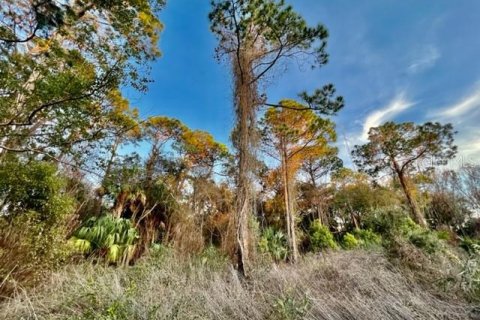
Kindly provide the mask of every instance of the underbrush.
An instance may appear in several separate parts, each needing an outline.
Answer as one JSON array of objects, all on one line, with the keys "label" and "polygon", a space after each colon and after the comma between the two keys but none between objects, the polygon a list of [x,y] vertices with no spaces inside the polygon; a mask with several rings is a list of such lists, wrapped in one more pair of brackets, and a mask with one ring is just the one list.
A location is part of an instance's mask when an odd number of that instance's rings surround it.
[{"label": "underbrush", "polygon": [[455,234],[447,230],[437,231],[423,228],[418,225],[401,210],[388,209],[374,211],[366,220],[365,226],[377,233],[382,235],[382,244],[390,261],[401,269],[403,273],[435,291],[446,292],[475,303],[480,302],[480,251],[477,246],[475,240],[465,239],[458,244],[460,240]]},{"label": "underbrush", "polygon": [[381,254],[358,250],[348,251],[337,251],[304,257],[297,265],[280,264],[258,269],[246,280],[242,280],[224,258],[220,258],[213,248],[202,255],[188,259],[181,259],[170,249],[163,247],[154,248],[152,255],[132,267],[108,267],[86,263],[69,267],[55,274],[40,287],[32,291],[19,293],[13,298],[5,302],[0,310],[0,318],[5,319],[333,319],[468,319],[473,307],[456,299],[431,293],[404,275]]}]

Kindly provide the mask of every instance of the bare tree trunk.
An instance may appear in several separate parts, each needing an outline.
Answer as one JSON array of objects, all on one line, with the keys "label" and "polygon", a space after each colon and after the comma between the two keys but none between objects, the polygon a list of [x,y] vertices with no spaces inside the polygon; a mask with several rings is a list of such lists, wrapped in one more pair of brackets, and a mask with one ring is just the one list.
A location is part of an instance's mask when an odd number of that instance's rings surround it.
[{"label": "bare tree trunk", "polygon": [[285,216],[286,220],[287,234],[288,244],[290,248],[290,252],[292,253],[293,251],[291,227],[290,212],[289,194],[288,185],[288,178],[287,174],[286,161],[284,152],[282,152],[282,173],[284,192],[284,196]]},{"label": "bare tree trunk", "polygon": [[355,230],[359,230],[360,228],[355,212],[354,213],[351,209],[351,219],[353,223]]},{"label": "bare tree trunk", "polygon": [[102,179],[102,185],[105,183],[111,171],[115,158],[117,155],[117,151],[122,139],[120,136],[117,136],[114,141],[111,148],[111,152],[109,160],[108,160],[104,175]]},{"label": "bare tree trunk", "polygon": [[155,172],[155,167],[160,157],[160,153],[159,149],[158,142],[155,141],[152,146],[150,153],[146,162],[145,169],[145,176],[146,184],[147,188],[151,188],[153,184],[153,179]]},{"label": "bare tree trunk", "polygon": [[258,103],[256,86],[253,82],[254,77],[251,59],[248,52],[241,52],[233,61],[234,74],[235,78],[235,101],[237,124],[234,135],[234,143],[238,151],[238,156],[239,166],[237,178],[237,195],[235,212],[234,216],[235,240],[235,256],[238,270],[242,275],[247,275],[250,261],[251,260],[250,241],[251,236],[249,228],[249,218],[253,210],[253,182],[252,182],[256,143],[255,123],[256,121],[256,110]]},{"label": "bare tree trunk", "polygon": [[298,250],[296,238],[295,225],[295,218],[293,202],[293,189],[289,178],[288,169],[288,160],[286,152],[284,147],[282,145],[282,170],[283,176],[284,194],[285,208],[287,227],[287,233],[288,241],[290,249],[290,259],[292,263],[296,263],[298,259]]},{"label": "bare tree trunk", "polygon": [[314,172],[310,167],[307,171],[307,172],[310,178],[311,183],[313,190],[313,199],[312,203],[314,207],[317,214],[318,219],[322,225],[329,226],[329,223],[327,214],[324,209],[324,207],[319,203],[321,202],[319,192],[319,188],[316,181]]},{"label": "bare tree trunk", "polygon": [[411,191],[404,173],[400,168],[397,162],[394,160],[394,167],[397,174],[403,191],[406,197],[411,211],[412,217],[416,223],[423,227],[428,227],[427,223],[421,211],[411,193]]}]

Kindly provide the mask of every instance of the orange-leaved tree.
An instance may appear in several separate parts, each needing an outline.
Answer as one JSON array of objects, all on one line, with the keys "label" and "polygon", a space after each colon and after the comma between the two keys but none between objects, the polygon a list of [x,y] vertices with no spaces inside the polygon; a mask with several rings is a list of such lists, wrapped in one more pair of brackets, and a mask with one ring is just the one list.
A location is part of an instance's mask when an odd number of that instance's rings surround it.
[{"label": "orange-leaved tree", "polygon": [[290,249],[290,261],[295,262],[298,257],[298,251],[296,235],[296,219],[295,182],[297,174],[302,165],[309,159],[313,157],[320,157],[324,154],[330,152],[331,147],[329,144],[336,140],[335,126],[330,120],[322,118],[316,114],[313,110],[305,110],[305,106],[295,101],[289,100],[284,100],[279,104],[283,108],[277,108],[273,107],[267,110],[262,121],[262,135],[263,141],[267,155],[279,161],[283,185],[284,203],[286,216],[288,241]]}]

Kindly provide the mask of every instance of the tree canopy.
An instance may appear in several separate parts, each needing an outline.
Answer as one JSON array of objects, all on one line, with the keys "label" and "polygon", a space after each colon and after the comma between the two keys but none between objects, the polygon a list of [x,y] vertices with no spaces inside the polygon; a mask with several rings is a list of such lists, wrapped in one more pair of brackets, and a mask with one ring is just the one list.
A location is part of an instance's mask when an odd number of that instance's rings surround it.
[{"label": "tree canopy", "polygon": [[[40,1],[22,0],[18,1],[6,0],[2,5],[0,11],[0,68],[2,72],[0,79],[0,152],[24,152],[42,154],[58,159],[64,158],[76,149],[76,156],[85,155],[89,146],[103,138],[109,138],[114,133],[129,131],[136,124],[124,122],[130,118],[134,118],[138,115],[121,96],[120,87],[127,85],[144,91],[148,82],[148,74],[145,63],[159,57],[158,40],[162,25],[156,16],[163,5],[163,1],[95,1],[72,1],[64,2],[52,0]],[[125,128],[116,132],[111,130],[114,125]]]},{"label": "tree canopy", "polygon": [[454,133],[452,125],[428,122],[422,125],[411,123],[398,123],[388,122],[378,127],[371,128],[368,135],[369,142],[361,146],[356,146],[352,153],[355,159],[355,164],[362,170],[373,176],[377,176],[386,170],[394,173],[399,180],[406,196],[414,218],[419,223],[426,226],[423,216],[412,195],[411,190],[413,186],[409,185],[408,176],[415,170],[425,170],[437,165],[442,165],[455,156],[457,148],[454,144]]}]

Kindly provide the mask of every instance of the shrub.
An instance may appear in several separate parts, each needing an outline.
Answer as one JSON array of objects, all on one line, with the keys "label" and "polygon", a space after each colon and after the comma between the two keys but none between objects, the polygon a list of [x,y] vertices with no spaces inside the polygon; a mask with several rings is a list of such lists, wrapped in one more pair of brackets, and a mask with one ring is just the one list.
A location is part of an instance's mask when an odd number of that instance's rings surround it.
[{"label": "shrub", "polygon": [[199,256],[200,261],[202,265],[212,271],[218,271],[223,269],[227,266],[228,262],[228,257],[224,254],[217,248],[213,246],[210,246],[203,250],[203,252]]},{"label": "shrub", "polygon": [[303,319],[311,308],[311,301],[305,296],[300,299],[297,299],[293,296],[289,294],[283,294],[281,297],[277,298],[273,306],[275,313],[275,318],[284,320]]},{"label": "shrub", "polygon": [[462,248],[470,255],[480,254],[480,240],[477,240],[467,237],[461,239],[460,247]]},{"label": "shrub", "polygon": [[477,301],[480,301],[480,240],[476,240],[469,238],[463,238],[460,246],[468,252],[468,257],[463,265],[462,270],[460,274],[461,280],[461,286],[464,291],[467,295],[470,298]]},{"label": "shrub", "polygon": [[442,240],[448,241],[453,239],[454,233],[448,230],[438,230],[437,232],[436,230],[437,237]]},{"label": "shrub", "polygon": [[461,286],[464,291],[471,299],[479,301],[480,299],[480,251],[475,254],[470,255],[469,257],[465,262],[463,266],[462,271],[460,274],[461,278]]},{"label": "shrub", "polygon": [[[383,243],[387,246],[390,246],[400,238],[404,239],[418,248],[423,250],[427,253],[432,254],[444,248],[444,246],[440,238],[445,237],[444,233],[431,231],[427,229],[424,229],[415,223],[407,214],[400,210],[393,208],[387,208],[389,209],[377,210],[375,211],[364,220],[364,224],[373,234],[377,233],[382,235],[386,241]],[[381,238],[376,240],[370,239],[376,242],[380,243]]]},{"label": "shrub", "polygon": [[276,230],[271,227],[264,230],[259,242],[259,245],[261,252],[270,254],[271,257],[276,261],[282,261],[286,259],[288,254],[288,247],[287,240],[284,234],[280,231]]},{"label": "shrub", "polygon": [[363,223],[363,227],[372,231],[379,234],[390,236],[396,233],[400,230],[408,229],[415,224],[408,216],[405,212],[395,207],[386,207],[388,208],[377,209],[372,211],[364,218]]},{"label": "shrub", "polygon": [[382,239],[380,235],[376,233],[369,229],[358,229],[354,231],[354,235],[356,239],[358,239],[359,243],[362,247],[369,248],[369,247],[381,245],[382,241]]},{"label": "shrub", "polygon": [[139,237],[137,231],[133,226],[130,220],[120,218],[116,218],[112,216],[105,216],[98,218],[94,217],[90,219],[81,227],[76,231],[70,241],[73,247],[79,252],[87,255],[94,254],[105,259],[109,263],[120,263],[127,264],[133,259],[136,247],[136,242]]},{"label": "shrub", "polygon": [[471,214],[466,199],[459,197],[455,192],[446,190],[441,191],[437,190],[430,194],[431,198],[426,208],[425,213],[426,217],[433,228],[437,228],[441,226],[450,226],[455,230],[459,230]]},{"label": "shrub", "polygon": [[399,221],[398,230],[393,230],[399,232],[404,235],[410,235],[410,234],[422,231],[423,229],[418,225],[409,217],[405,217]]},{"label": "shrub", "polygon": [[428,253],[432,254],[440,250],[442,246],[440,240],[435,233],[428,230],[416,230],[412,232],[408,235],[409,241],[417,247],[424,250]]},{"label": "shrub", "polygon": [[317,220],[312,223],[310,227],[310,240],[311,246],[314,251],[317,251],[325,249],[335,249],[338,247],[334,239],[333,235],[330,231],[327,226],[321,224],[321,222]]},{"label": "shrub", "polygon": [[70,253],[66,244],[65,237],[68,232],[67,226],[70,216],[73,212],[75,202],[73,198],[65,193],[66,183],[64,177],[58,174],[55,165],[47,162],[31,160],[27,163],[12,156],[7,156],[0,166],[0,197],[1,201],[0,212],[0,270],[0,296],[8,296],[14,288],[19,286],[26,287],[34,285],[43,278],[43,273],[59,266],[64,262]]},{"label": "shrub", "polygon": [[438,236],[438,233],[427,229],[423,229],[418,225],[410,218],[405,218],[400,221],[399,228],[397,231],[397,234],[403,237],[418,248],[419,248],[430,254],[437,252],[444,247]]},{"label": "shrub", "polygon": [[346,233],[343,237],[342,242],[342,247],[348,250],[354,249],[358,247],[359,247],[360,243],[355,237],[354,235],[350,233]]}]

